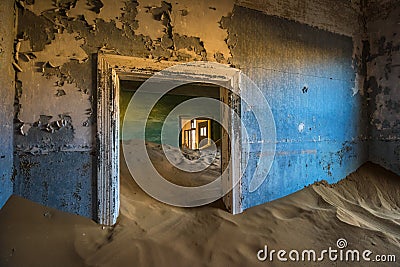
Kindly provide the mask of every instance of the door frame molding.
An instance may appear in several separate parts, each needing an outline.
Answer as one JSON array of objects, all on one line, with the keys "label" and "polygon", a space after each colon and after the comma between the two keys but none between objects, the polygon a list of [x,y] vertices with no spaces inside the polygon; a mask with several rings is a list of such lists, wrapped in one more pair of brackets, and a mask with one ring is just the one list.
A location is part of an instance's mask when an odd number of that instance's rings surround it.
[{"label": "door frame molding", "polygon": [[[120,121],[119,106],[119,80],[146,80],[155,73],[183,62],[159,61],[150,59],[98,53],[97,76],[97,127],[96,134],[97,156],[97,180],[96,221],[103,225],[112,225],[116,223],[119,212],[120,196],[119,183],[119,156],[120,148],[119,141]],[[205,61],[204,64],[199,63],[187,66],[181,71],[168,74],[174,76],[181,80],[194,81],[202,79],[206,82],[218,81],[223,82],[233,90],[233,92],[225,92],[220,98],[227,104],[240,116],[241,112],[238,97],[240,93],[239,70],[221,64],[221,68],[217,66],[211,68]],[[242,172],[241,155],[241,126],[233,123],[233,114],[223,114],[224,119],[227,119],[230,142],[227,149],[231,162],[226,180],[221,182],[223,187],[238,183],[223,199],[229,211],[234,214],[242,213],[242,184],[239,180]]]}]

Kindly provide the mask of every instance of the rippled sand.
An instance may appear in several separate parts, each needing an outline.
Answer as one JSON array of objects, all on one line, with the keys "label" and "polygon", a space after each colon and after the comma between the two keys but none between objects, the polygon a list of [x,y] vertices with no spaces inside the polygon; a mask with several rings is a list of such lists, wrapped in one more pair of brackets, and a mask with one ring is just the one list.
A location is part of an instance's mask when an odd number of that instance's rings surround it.
[{"label": "rippled sand", "polygon": [[[322,250],[331,247],[336,248],[336,241],[340,238],[345,238],[349,249],[370,250],[377,254],[397,254],[397,266],[400,262],[400,177],[395,175],[376,165],[369,163],[334,186],[321,183],[313,185],[287,197],[249,209],[242,214],[233,216],[224,210],[223,205],[219,202],[200,208],[177,208],[160,203],[147,195],[135,184],[124,163],[121,167],[121,214],[115,227],[104,228],[88,219],[47,208],[15,196],[11,198],[0,212],[0,266],[181,266],[270,266],[271,262],[259,262],[256,255],[258,251],[266,245],[271,249],[299,250],[306,249]],[[330,261],[319,262],[281,263],[274,259],[271,266],[333,266]],[[350,266],[377,266],[373,264],[354,263]],[[349,266],[348,262],[336,262],[334,266]],[[378,266],[396,266],[395,262]]]}]

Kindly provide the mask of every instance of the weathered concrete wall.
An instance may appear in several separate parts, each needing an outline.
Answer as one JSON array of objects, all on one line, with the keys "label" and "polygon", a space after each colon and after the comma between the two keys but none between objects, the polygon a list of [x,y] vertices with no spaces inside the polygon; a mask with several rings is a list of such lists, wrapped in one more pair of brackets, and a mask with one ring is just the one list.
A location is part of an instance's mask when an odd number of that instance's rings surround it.
[{"label": "weathered concrete wall", "polygon": [[367,26],[368,34],[366,45],[368,52],[366,56],[368,75],[366,86],[369,100],[370,128],[371,137],[370,152],[370,160],[379,164],[399,174],[400,174],[400,1],[387,1],[379,2],[371,1],[368,11],[368,22]]},{"label": "weathered concrete wall", "polygon": [[[91,156],[96,153],[94,135],[96,127],[94,89],[96,61],[94,55],[100,51],[147,58],[180,61],[207,60],[229,63],[245,72],[258,83],[271,103],[278,127],[278,156],[270,177],[256,194],[247,195],[246,208],[287,194],[317,180],[337,181],[360,165],[365,159],[362,155],[367,155],[362,139],[365,134],[361,118],[366,117],[362,101],[362,85],[359,70],[361,50],[357,42],[338,34],[350,36],[359,29],[357,4],[339,1],[333,6],[331,1],[285,1],[285,6],[279,1],[270,1],[264,13],[234,5],[234,0],[214,1],[198,1],[180,0],[169,2],[152,0],[124,1],[103,0],[99,1],[71,0],[61,1],[42,0],[31,5],[29,1],[19,1],[19,16],[18,37],[21,41],[18,63],[21,69],[17,76],[17,102],[15,130],[15,193],[60,209],[92,217],[91,203],[95,201],[93,192],[95,179],[91,170],[95,168]],[[339,10],[345,13],[346,20],[341,16]],[[340,34],[329,33],[316,27]],[[244,0],[238,4],[247,6]],[[302,13],[295,12],[301,6]],[[281,186],[286,189],[275,192]],[[352,68],[353,57],[356,68]]]},{"label": "weathered concrete wall", "polygon": [[3,0],[0,5],[0,149],[0,209],[12,193],[13,191],[12,175],[13,165],[13,124],[14,108],[13,104],[15,87],[14,86],[15,74],[12,66],[13,58],[15,27],[15,23],[14,0]]},{"label": "weathered concrete wall", "polygon": [[[234,40],[230,45],[233,58],[232,63],[247,74],[260,87],[271,106],[277,129],[277,152],[270,174],[257,191],[245,193],[243,199],[246,208],[290,194],[317,180],[338,181],[357,169],[368,157],[367,141],[366,104],[362,91],[355,87],[357,67],[352,65],[353,43],[351,38],[321,30],[302,24],[265,15],[260,12],[238,7],[236,7],[232,17],[223,22]],[[264,141],[256,139],[250,146],[250,160],[243,183],[246,190],[256,167],[256,158],[261,157],[259,141]],[[242,110],[242,118],[251,134],[256,132],[254,118]]]}]

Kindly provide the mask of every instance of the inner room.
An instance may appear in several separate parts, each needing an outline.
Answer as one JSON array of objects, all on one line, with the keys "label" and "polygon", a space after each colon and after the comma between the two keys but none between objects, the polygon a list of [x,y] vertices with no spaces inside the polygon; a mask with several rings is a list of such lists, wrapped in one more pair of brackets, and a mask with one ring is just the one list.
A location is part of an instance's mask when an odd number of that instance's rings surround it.
[{"label": "inner room", "polygon": [[[181,186],[201,186],[211,182],[222,175],[222,161],[221,157],[222,147],[222,138],[224,129],[219,122],[221,119],[220,112],[209,110],[210,114],[205,113],[206,117],[197,117],[189,116],[189,113],[196,113],[196,109],[203,109],[208,107],[200,106],[196,107],[192,105],[179,111],[166,124],[166,119],[173,109],[188,100],[200,97],[206,97],[221,101],[221,93],[227,89],[210,84],[195,83],[183,85],[173,89],[159,99],[152,109],[146,120],[145,137],[146,146],[149,157],[157,171],[168,181]],[[139,107],[135,107],[135,114],[127,113],[128,104],[138,88],[142,85],[144,81],[121,80],[120,85],[119,105],[120,117],[120,129],[124,128],[126,133],[122,139],[122,129],[120,133],[121,147],[123,142],[128,143],[136,142],[142,137],[138,132],[136,122],[143,119],[144,110]],[[121,149],[120,157],[121,166],[124,166],[125,160]],[[162,132],[164,126],[166,133],[162,141]],[[147,102],[143,98],[143,103]]]}]

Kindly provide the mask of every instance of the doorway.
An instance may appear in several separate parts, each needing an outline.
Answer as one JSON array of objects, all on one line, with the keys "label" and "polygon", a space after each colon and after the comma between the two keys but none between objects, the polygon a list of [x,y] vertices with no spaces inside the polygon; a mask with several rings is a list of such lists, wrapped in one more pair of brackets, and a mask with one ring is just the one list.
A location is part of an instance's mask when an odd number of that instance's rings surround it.
[{"label": "doorway", "polygon": [[[230,120],[235,115],[240,114],[240,107],[237,95],[240,90],[239,87],[238,70],[219,64],[196,63],[179,66],[177,62],[157,61],[147,59],[112,55],[98,54],[97,125],[97,198],[96,202],[97,212],[97,220],[100,224],[109,225],[115,224],[119,213],[120,155],[120,87],[124,81],[131,81],[142,82],[161,70],[168,69],[168,76],[158,75],[161,79],[170,79],[203,84],[217,84],[222,87],[230,88],[231,92],[226,89],[220,90],[218,98],[233,110],[220,115],[228,124],[225,134],[221,133],[221,168],[227,170],[227,175],[222,178],[222,188],[227,194],[222,198],[228,210],[234,214],[242,212],[240,175],[241,171],[241,148],[240,125]],[[204,138],[210,129],[203,124],[195,134]],[[191,139],[192,143],[195,138],[192,133]],[[176,140],[182,140],[182,136],[177,139],[175,135]],[[191,118],[200,120],[202,118]],[[192,146],[200,145],[196,143]]]},{"label": "doorway", "polygon": [[194,150],[209,147],[212,143],[212,142],[220,144],[222,134],[221,133],[221,128],[220,124],[211,119],[201,117],[194,119],[189,119],[182,116],[180,119],[181,131],[181,148],[185,148]]},{"label": "doorway", "polygon": [[[226,89],[211,84],[201,83],[192,83],[177,87],[161,97],[152,109],[146,120],[145,136],[141,135],[139,121],[144,119],[143,115],[148,105],[135,107],[134,112],[129,112],[128,105],[143,82],[143,80],[121,80],[119,98],[120,127],[125,129],[124,135],[120,130],[120,148],[137,146],[137,142],[145,141],[146,151],[153,166],[164,179],[176,185],[188,187],[197,187],[211,183],[221,176],[223,172],[222,165],[226,168],[228,163],[222,164],[221,155],[223,149],[221,140],[224,130],[218,121],[221,121],[220,112],[201,117],[192,118],[185,112],[176,114],[172,119],[167,121],[168,115],[178,106],[186,101],[202,97],[212,98],[220,101],[220,92]],[[129,157],[131,161],[134,156],[138,162],[142,160],[142,156],[136,153]],[[124,165],[125,155],[120,151],[120,167]],[[129,174],[128,170],[120,169],[120,175],[120,179],[127,179],[121,173]],[[146,94],[141,94],[142,100],[146,102]],[[167,127],[163,139],[162,134],[163,127]],[[196,107],[191,107],[186,111],[196,110]],[[154,88],[158,88],[159,84],[153,84]],[[170,128],[179,127],[174,131]],[[131,175],[129,179],[133,181]],[[222,183],[220,187],[222,192]]]}]

